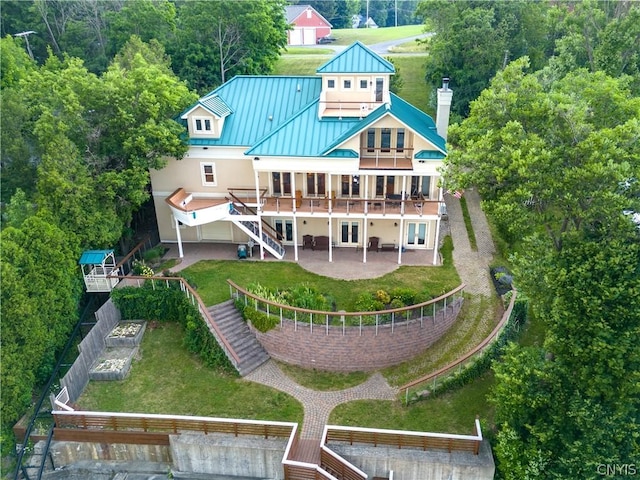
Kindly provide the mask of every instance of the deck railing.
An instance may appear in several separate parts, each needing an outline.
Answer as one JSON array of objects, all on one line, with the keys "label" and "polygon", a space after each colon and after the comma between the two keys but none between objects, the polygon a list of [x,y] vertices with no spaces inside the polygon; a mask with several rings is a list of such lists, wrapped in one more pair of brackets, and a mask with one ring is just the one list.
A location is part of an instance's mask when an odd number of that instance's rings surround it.
[{"label": "deck railing", "polygon": [[407,448],[426,450],[439,450],[469,452],[478,455],[483,438],[479,420],[475,419],[474,435],[465,435],[410,431],[378,429],[329,425],[325,426],[321,444],[324,449],[329,442],[349,443],[349,445],[358,444],[365,444],[375,446],[391,446],[399,449]]},{"label": "deck railing", "polygon": [[415,380],[400,387],[399,391],[404,393],[405,399],[405,403],[408,404],[411,392],[431,384],[436,388],[438,380],[442,380],[451,374],[458,372],[478,359],[479,356],[483,355],[487,348],[499,338],[508,322],[512,314],[516,299],[517,291],[513,290],[510,302],[501,319],[489,335],[479,344],[469,352],[453,362],[438,370]]},{"label": "deck railing", "polygon": [[388,198],[372,198],[366,199],[362,198],[340,197],[335,198],[325,197],[307,197],[276,196],[266,197],[263,207],[263,211],[274,211],[278,213],[286,212],[317,213],[335,214],[335,213],[380,215],[395,214],[421,217],[425,215],[438,215],[440,202],[436,200],[431,200],[419,198],[400,198],[396,199]]},{"label": "deck railing", "polygon": [[458,305],[462,302],[465,283],[445,294],[425,302],[399,308],[365,312],[344,312],[313,310],[281,304],[260,297],[239,286],[228,278],[231,298],[243,301],[245,305],[251,303],[254,308],[271,316],[277,317],[282,326],[285,319],[293,321],[296,331],[298,327],[312,329],[323,328],[329,335],[329,326],[342,326],[342,332],[344,336],[347,327],[359,327],[361,335],[363,327],[374,327],[377,335],[379,327],[390,325],[392,333],[401,323],[412,321],[420,322],[421,327],[430,323],[435,324],[439,316],[446,317],[447,309]]}]

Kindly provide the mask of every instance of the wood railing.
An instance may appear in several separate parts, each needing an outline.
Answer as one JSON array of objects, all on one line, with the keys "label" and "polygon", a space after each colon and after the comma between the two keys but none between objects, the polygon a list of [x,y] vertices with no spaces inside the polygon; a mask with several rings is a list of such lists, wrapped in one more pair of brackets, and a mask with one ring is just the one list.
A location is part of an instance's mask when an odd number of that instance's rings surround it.
[{"label": "wood railing", "polygon": [[425,384],[429,382],[434,382],[439,378],[448,375],[457,368],[462,368],[464,364],[473,360],[484,352],[488,346],[497,339],[510,319],[515,303],[518,292],[514,289],[507,309],[503,314],[499,322],[489,335],[479,344],[469,352],[456,360],[436,371],[415,380],[404,385],[399,388],[400,392],[405,392],[405,404],[409,402],[409,390]]},{"label": "wood railing", "polygon": [[392,331],[398,323],[414,320],[421,322],[421,327],[428,318],[434,323],[438,314],[446,315],[447,305],[454,305],[456,301],[461,301],[466,284],[462,284],[445,294],[425,302],[399,308],[365,312],[342,312],[313,310],[281,304],[260,297],[237,285],[232,280],[227,279],[230,289],[231,299],[243,299],[246,306],[251,301],[256,309],[262,311],[268,315],[278,316],[281,326],[285,318],[294,322],[296,329],[299,323],[308,325],[312,332],[314,328],[324,328],[328,334],[330,324],[342,326],[344,335],[346,327],[359,327],[361,333],[363,326],[376,326],[376,335],[379,326],[390,324]]},{"label": "wood railing", "polygon": [[404,431],[327,425],[323,434],[322,447],[331,442],[347,443],[351,445],[356,444],[365,444],[375,446],[391,446],[399,449],[406,448],[420,449],[425,451],[430,450],[438,450],[470,452],[477,456],[483,439],[479,420],[475,419],[474,435],[465,435]]},{"label": "wood railing", "polygon": [[365,480],[369,477],[365,473],[337,454],[324,445],[321,446],[321,467],[329,472],[334,472],[336,477],[342,480]]},{"label": "wood railing", "polygon": [[169,435],[185,432],[210,434],[215,433],[231,434],[235,436],[250,435],[268,438],[290,438],[295,431],[297,424],[286,422],[262,421],[205,417],[147,414],[75,411],[54,411],[53,416],[56,427],[54,434],[56,440],[114,443],[153,444],[169,444]]}]

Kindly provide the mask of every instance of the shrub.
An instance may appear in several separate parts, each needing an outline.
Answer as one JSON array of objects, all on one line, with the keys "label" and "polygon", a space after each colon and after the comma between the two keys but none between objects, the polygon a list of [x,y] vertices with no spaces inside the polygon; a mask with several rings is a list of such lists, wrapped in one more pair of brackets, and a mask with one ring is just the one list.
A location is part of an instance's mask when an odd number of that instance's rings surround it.
[{"label": "shrub", "polygon": [[415,301],[417,294],[415,290],[408,288],[394,288],[390,293],[391,299],[397,299],[401,301],[403,305],[402,306],[414,304],[418,302]]},{"label": "shrub", "polygon": [[[278,325],[279,321],[277,317],[270,315],[256,309],[249,305],[245,306],[242,303],[240,311],[244,320],[246,321],[250,321],[253,326],[258,330],[264,333],[274,328]],[[236,303],[236,307],[238,307],[238,303]]]},{"label": "shrub", "polygon": [[135,275],[149,277],[153,277],[154,273],[153,269],[147,265],[144,260],[140,261],[135,259],[132,264],[132,271]]},{"label": "shrub", "polygon": [[384,290],[377,290],[375,294],[375,298],[383,304],[385,305],[390,303],[391,299],[391,296]]},{"label": "shrub", "polygon": [[405,306],[405,303],[399,298],[393,298],[390,303],[389,307],[393,309],[397,308],[401,308]]},{"label": "shrub", "polygon": [[165,253],[167,249],[161,245],[152,248],[143,253],[143,257],[144,261],[152,264],[158,261]]}]

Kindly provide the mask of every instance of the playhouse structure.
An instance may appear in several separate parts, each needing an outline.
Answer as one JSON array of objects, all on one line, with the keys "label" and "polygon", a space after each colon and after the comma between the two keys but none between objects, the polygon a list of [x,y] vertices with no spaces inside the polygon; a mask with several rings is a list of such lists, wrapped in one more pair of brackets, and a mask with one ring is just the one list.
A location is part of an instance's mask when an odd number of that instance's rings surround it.
[{"label": "playhouse structure", "polygon": [[81,256],[79,263],[82,269],[85,286],[87,292],[110,292],[118,284],[120,279],[117,278],[120,273],[113,250],[86,250]]}]

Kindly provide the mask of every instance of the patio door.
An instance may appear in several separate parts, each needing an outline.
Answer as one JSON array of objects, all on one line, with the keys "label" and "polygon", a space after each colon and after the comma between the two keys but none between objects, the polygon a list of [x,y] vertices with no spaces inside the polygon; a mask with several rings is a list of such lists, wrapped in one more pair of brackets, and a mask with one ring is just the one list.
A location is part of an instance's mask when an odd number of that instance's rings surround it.
[{"label": "patio door", "polygon": [[426,248],[427,242],[428,228],[428,224],[423,222],[415,223],[417,222],[407,222],[407,229],[406,244],[411,247],[416,248]]},{"label": "patio door", "polygon": [[284,242],[293,242],[293,220],[284,220],[276,219],[275,222],[275,229],[278,234],[280,239]]},{"label": "patio door", "polygon": [[358,246],[359,242],[360,230],[360,221],[341,221],[340,224],[341,246]]}]

